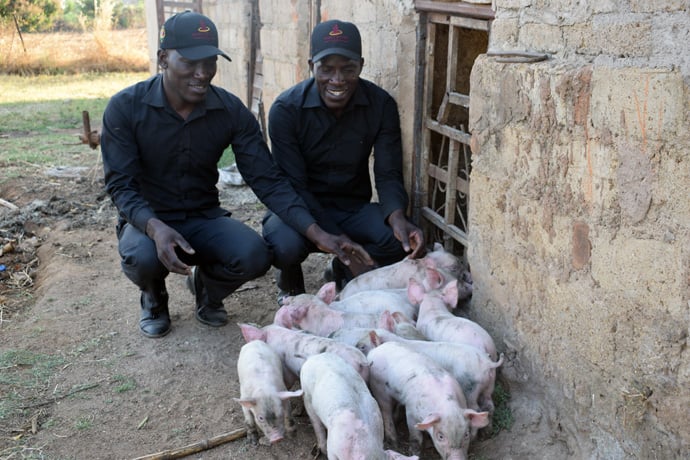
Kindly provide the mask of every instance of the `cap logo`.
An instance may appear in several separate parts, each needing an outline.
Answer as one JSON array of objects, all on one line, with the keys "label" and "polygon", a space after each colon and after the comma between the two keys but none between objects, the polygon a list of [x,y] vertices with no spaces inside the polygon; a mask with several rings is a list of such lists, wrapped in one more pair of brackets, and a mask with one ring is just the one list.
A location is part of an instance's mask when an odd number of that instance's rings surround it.
[{"label": "cap logo", "polygon": [[338,24],[334,24],[332,28],[329,32],[328,35],[323,37],[323,42],[331,44],[343,44],[349,42],[350,38],[339,28]]},{"label": "cap logo", "polygon": [[162,43],[166,35],[165,28],[165,26],[162,26],[160,31],[159,38],[161,43]]},{"label": "cap logo", "polygon": [[201,40],[214,41],[215,37],[211,28],[202,18],[199,23],[199,27],[192,34],[192,38],[195,39]]},{"label": "cap logo", "polygon": [[206,25],[205,21],[202,20],[201,19],[199,28],[197,30],[198,32],[205,33],[210,31],[212,29],[207,25]]},{"label": "cap logo", "polygon": [[338,36],[343,34],[343,32],[339,29],[338,24],[334,24],[332,29],[329,33],[330,36]]}]

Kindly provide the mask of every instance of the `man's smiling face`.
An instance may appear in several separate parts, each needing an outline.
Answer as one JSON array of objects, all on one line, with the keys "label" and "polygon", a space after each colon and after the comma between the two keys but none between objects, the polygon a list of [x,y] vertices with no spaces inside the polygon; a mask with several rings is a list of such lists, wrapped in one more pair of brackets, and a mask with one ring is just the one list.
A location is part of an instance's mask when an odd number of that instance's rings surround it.
[{"label": "man's smiling face", "polygon": [[363,59],[359,60],[354,60],[338,55],[329,55],[314,63],[310,61],[310,67],[314,75],[320,96],[325,105],[337,115],[341,113],[355,92],[358,84],[363,65]]}]

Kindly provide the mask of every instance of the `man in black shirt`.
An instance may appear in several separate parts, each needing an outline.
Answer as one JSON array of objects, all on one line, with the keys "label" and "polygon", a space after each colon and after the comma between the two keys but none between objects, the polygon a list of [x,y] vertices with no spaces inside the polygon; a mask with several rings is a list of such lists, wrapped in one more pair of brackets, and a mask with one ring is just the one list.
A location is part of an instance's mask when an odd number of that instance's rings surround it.
[{"label": "man in black shirt", "polygon": [[[217,56],[231,59],[218,48],[218,30],[208,17],[192,12],[184,12],[168,18],[161,30],[158,60],[162,73],[123,90],[112,98],[104,112],[101,142],[106,188],[119,212],[118,247],[124,274],[141,289],[140,330],[146,337],[162,337],[171,330],[165,279],[170,272],[188,276],[188,285],[196,297],[196,319],[205,324],[218,327],[228,322],[223,300],[245,282],[264,275],[272,264],[271,250],[257,232],[231,217],[230,212],[221,208],[217,187],[218,175],[217,164],[225,149],[231,145],[240,174],[262,202],[293,228],[304,229],[313,221],[308,207],[273,162],[256,120],[243,103],[234,95],[210,83],[217,71]],[[362,254],[363,250],[357,245],[343,245],[340,253],[346,261],[351,253]]]},{"label": "man in black shirt", "polygon": [[[386,91],[369,81],[360,78],[364,61],[361,55],[361,37],[355,24],[332,19],[316,26],[312,33],[309,66],[313,76],[282,93],[274,102],[269,112],[269,132],[273,159],[290,179],[292,185],[309,209],[315,228],[335,239],[358,242],[366,250],[372,261],[354,257],[344,265],[335,257],[327,276],[337,281],[339,288],[352,277],[377,265],[387,265],[400,260],[407,255],[414,258],[424,256],[424,233],[406,218],[408,199],[402,176],[402,150],[399,115],[396,102]],[[295,295],[305,291],[301,264],[310,253],[317,251],[336,253],[323,246],[313,245],[314,238],[305,237],[301,230],[270,211],[263,220],[263,236],[274,251],[274,264],[279,270],[277,282],[282,295]],[[372,186],[369,171],[369,159],[373,149],[374,160],[373,171],[379,202],[372,204]]]}]

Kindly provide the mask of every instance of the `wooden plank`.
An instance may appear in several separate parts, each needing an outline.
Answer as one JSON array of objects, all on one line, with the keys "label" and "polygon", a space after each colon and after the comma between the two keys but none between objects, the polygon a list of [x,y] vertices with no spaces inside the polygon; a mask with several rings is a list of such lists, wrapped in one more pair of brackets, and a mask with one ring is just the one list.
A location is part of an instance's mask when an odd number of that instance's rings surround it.
[{"label": "wooden plank", "polygon": [[[432,114],[433,91],[435,67],[435,59],[436,25],[432,23],[427,23],[427,46],[426,50],[427,62],[426,72],[424,86],[424,105],[422,117],[426,114]],[[420,170],[419,176],[421,181],[417,195],[420,201],[420,207],[427,204],[429,193],[429,182],[427,179],[431,156],[431,132],[427,129],[421,129],[421,135]]]},{"label": "wooden plank", "polygon": [[[435,165],[429,165],[428,175],[432,178],[440,181],[445,184],[449,180],[446,170]],[[468,195],[469,193],[469,181],[466,180],[456,175],[455,180],[455,189],[459,192]]]},{"label": "wooden plank", "polygon": [[462,2],[452,3],[430,0],[415,0],[415,9],[419,12],[423,11],[433,13],[442,13],[451,14],[473,18],[494,20],[495,15],[490,5],[474,5]]},{"label": "wooden plank", "polygon": [[471,138],[470,134],[455,128],[441,124],[432,119],[426,119],[426,127],[431,130],[457,141],[465,144],[470,145]]},{"label": "wooden plank", "polygon": [[451,91],[448,95],[448,102],[455,105],[461,106],[465,108],[469,109],[470,101],[470,96],[456,92]]},{"label": "wooden plank", "polygon": [[456,226],[447,224],[440,215],[430,208],[425,206],[421,210],[423,217],[427,219],[429,222],[445,232],[458,242],[466,247],[468,246],[468,238],[465,232]]},{"label": "wooden plank", "polygon": [[452,180],[457,177],[457,175],[459,160],[460,143],[456,141],[451,141],[449,146],[448,165],[447,164],[448,172],[448,179],[445,198],[445,221],[450,223],[455,222],[457,195],[457,180]]},{"label": "wooden plank", "polygon": [[449,22],[452,26],[465,28],[467,29],[480,30],[488,32],[490,29],[490,21],[484,19],[466,18],[468,17],[449,16]]}]

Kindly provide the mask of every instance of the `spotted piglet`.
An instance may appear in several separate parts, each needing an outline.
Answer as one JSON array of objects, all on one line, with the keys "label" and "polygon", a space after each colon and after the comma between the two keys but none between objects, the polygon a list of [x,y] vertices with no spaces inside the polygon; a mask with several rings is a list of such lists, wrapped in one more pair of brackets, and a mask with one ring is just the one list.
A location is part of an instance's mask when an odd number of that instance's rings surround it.
[{"label": "spotted piglet", "polygon": [[379,404],[384,422],[384,431],[387,438],[396,446],[397,436],[393,419],[393,406],[397,403],[405,406],[409,436],[415,453],[422,451],[423,432],[427,432],[431,438],[437,451],[444,460],[466,460],[472,429],[479,429],[489,424],[489,413],[468,409],[461,387],[454,377],[429,357],[414,351],[399,342],[387,342],[369,351],[368,358],[370,365],[369,386],[372,394]]},{"label": "spotted piglet", "polygon": [[257,426],[271,444],[279,441],[284,438],[286,428],[291,429],[293,425],[290,416],[291,412],[289,398],[302,397],[302,390],[294,391],[287,391],[283,380],[282,363],[277,353],[264,342],[258,341],[253,341],[246,344],[241,348],[237,364],[238,375],[240,384],[240,398],[234,398],[242,407],[249,440],[255,445],[258,440]]},{"label": "spotted piglet", "polygon": [[319,450],[331,460],[345,459],[352,460],[417,460],[419,457],[407,457],[391,450],[383,451],[384,436],[382,417],[377,403],[371,395],[364,380],[343,360],[337,355],[330,353],[322,353],[308,358],[302,367],[300,375],[301,386],[304,391],[304,405],[316,435]]}]

